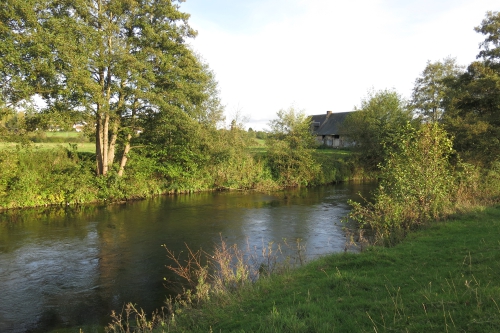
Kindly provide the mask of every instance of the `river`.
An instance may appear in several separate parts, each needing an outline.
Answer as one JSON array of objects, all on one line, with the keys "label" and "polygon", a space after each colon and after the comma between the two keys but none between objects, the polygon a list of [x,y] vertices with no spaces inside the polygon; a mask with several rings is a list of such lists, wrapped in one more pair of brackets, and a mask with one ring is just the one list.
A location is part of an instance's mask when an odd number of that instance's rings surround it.
[{"label": "river", "polygon": [[149,312],[162,305],[168,292],[164,285],[164,277],[171,278],[171,274],[165,266],[169,264],[163,244],[177,253],[189,247],[209,251],[222,239],[229,245],[236,244],[241,248],[260,249],[271,242],[282,243],[285,239],[292,244],[301,238],[307,258],[345,250],[345,239],[340,221],[348,212],[347,199],[359,199],[358,192],[368,195],[373,186],[368,184],[342,184],[322,187],[291,190],[266,194],[253,192],[217,192],[168,196],[116,205],[36,209],[0,213],[0,332],[12,333],[25,332],[45,332],[67,328],[78,333],[78,327],[85,327],[86,333],[109,323],[111,310],[120,311],[125,303],[132,302]]}]

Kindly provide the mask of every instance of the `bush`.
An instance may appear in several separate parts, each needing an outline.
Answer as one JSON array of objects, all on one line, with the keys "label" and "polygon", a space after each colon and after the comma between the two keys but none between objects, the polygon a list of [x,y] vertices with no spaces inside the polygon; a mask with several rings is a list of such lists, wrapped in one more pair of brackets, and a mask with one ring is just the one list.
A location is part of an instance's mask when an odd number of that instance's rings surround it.
[{"label": "bush", "polygon": [[387,153],[388,159],[380,166],[382,179],[374,197],[374,202],[364,206],[358,203],[350,202],[353,208],[348,217],[360,224],[360,228],[369,228],[373,233],[374,241],[382,241],[386,244],[393,244],[405,235],[407,231],[433,220],[441,218],[452,211],[457,185],[456,179],[450,161],[452,150],[452,142],[447,136],[446,132],[436,124],[425,124],[419,130],[408,124],[396,137]]},{"label": "bush", "polygon": [[29,207],[58,204],[80,203],[96,201],[93,168],[93,163],[85,159],[81,159],[76,151],[71,151],[63,148],[40,151],[29,146],[19,147],[15,150],[4,150],[0,152],[0,167],[3,171],[0,175],[0,207],[7,208]]}]

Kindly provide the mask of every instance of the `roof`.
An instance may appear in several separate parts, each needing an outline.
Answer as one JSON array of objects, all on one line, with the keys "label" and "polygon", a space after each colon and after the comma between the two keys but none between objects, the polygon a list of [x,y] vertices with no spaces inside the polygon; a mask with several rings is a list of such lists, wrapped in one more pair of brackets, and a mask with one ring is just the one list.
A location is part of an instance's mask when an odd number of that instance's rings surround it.
[{"label": "roof", "polygon": [[[346,117],[350,112],[340,112],[338,113],[332,113],[319,115],[315,115],[311,116],[311,121],[313,125],[313,129],[316,135],[335,135],[340,133],[340,128],[344,121]],[[320,126],[314,126],[314,124],[319,122]]]}]

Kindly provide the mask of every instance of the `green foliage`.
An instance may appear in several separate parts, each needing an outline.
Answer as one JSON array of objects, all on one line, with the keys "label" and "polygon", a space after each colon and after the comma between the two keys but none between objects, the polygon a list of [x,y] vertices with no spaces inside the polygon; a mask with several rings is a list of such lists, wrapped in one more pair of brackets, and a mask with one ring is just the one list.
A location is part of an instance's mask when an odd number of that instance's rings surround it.
[{"label": "green foliage", "polygon": [[465,160],[477,164],[487,165],[500,155],[500,79],[500,68],[493,67],[483,62],[473,62],[467,69],[466,73],[449,83],[451,90],[448,97],[446,110],[443,121],[445,127],[455,138],[455,148]]},{"label": "green foliage", "polygon": [[310,120],[302,111],[298,111],[291,107],[286,110],[280,110],[277,114],[278,118],[268,123],[271,129],[266,142],[268,147],[267,156],[267,161],[274,180],[282,186],[293,186],[310,185],[313,181],[315,177],[320,171],[320,166],[316,163],[312,157],[312,149],[316,144],[315,140],[310,130]]},{"label": "green foliage", "polygon": [[361,228],[369,228],[374,234],[375,240],[392,244],[409,230],[421,225],[440,218],[450,211],[456,191],[456,186],[451,166],[449,161],[452,153],[452,143],[445,132],[436,124],[427,124],[418,129],[414,128],[408,123],[394,139],[387,152],[387,159],[381,166],[381,180],[379,188],[374,197],[374,202],[363,206],[358,203],[351,202],[353,208],[348,217],[357,222]]},{"label": "green foliage", "polygon": [[256,156],[250,151],[249,146],[251,144],[245,132],[233,129],[228,131],[224,130],[213,132],[211,147],[211,162],[208,168],[209,172],[212,176],[214,187],[221,189],[232,189],[271,188],[276,186],[268,181],[271,178],[266,169],[266,166],[262,158]]},{"label": "green foliage", "polygon": [[286,110],[282,109],[277,112],[277,119],[271,120],[268,125],[270,127],[270,131],[267,137],[271,140],[286,141],[291,149],[298,149],[302,148],[304,149],[311,148],[316,146],[316,142],[310,130],[310,120],[302,110],[296,110],[292,107],[290,107]]},{"label": "green foliage", "polygon": [[167,185],[171,191],[188,191],[210,189],[247,189],[263,186],[267,179],[263,161],[253,157],[248,148],[249,142],[247,132],[235,128],[228,130],[207,126],[192,119],[184,113],[153,113],[144,125],[145,131],[138,139],[138,143],[147,146],[141,154],[150,159],[155,173],[166,181]]},{"label": "green foliage", "polygon": [[[181,112],[152,113],[143,123],[144,132],[137,140],[136,144],[145,146],[144,152],[138,152],[150,160],[158,178],[163,178],[171,191],[187,191],[209,189],[274,189],[279,187],[317,184],[337,180],[339,175],[329,175],[325,177],[319,164],[313,156],[314,139],[309,131],[308,120],[303,114],[297,113],[292,109],[287,112],[280,110],[278,119],[272,122],[273,132],[269,133],[267,154],[253,154],[249,146],[254,142],[248,138],[248,132],[235,125],[228,130],[215,128],[201,124]],[[328,164],[329,173],[336,167]]]},{"label": "green foliage", "polygon": [[500,12],[487,12],[486,17],[479,26],[474,29],[486,36],[478,56],[483,61],[477,61],[470,64],[465,73],[447,83],[449,92],[445,102],[445,113],[443,121],[446,129],[455,137],[455,148],[467,162],[487,166],[498,158],[500,154],[500,36]]},{"label": "green foliage", "polygon": [[259,139],[263,140],[267,139],[268,133],[264,131],[256,131],[255,134],[256,138]]},{"label": "green foliage", "polygon": [[28,146],[24,148],[19,147],[15,151],[9,150],[0,150],[0,166],[3,170],[0,180],[0,207],[9,208],[41,206],[45,205],[87,203],[95,200],[95,191],[92,187],[93,174],[92,169],[93,163],[80,159],[78,155],[65,149],[42,151],[38,151]]},{"label": "green foliage", "polygon": [[15,149],[6,149],[0,150],[0,167],[3,171],[0,175],[0,208],[20,208],[52,205],[85,204],[95,202],[107,202],[149,197],[167,192],[166,187],[160,179],[155,178],[151,170],[151,160],[146,160],[140,156],[131,164],[129,173],[124,177],[118,177],[114,169],[107,177],[95,177],[93,154],[77,152],[76,144],[68,148],[46,149],[42,150],[29,146],[19,146]]},{"label": "green foliage", "polygon": [[486,174],[484,176],[484,180],[482,183],[484,187],[482,188],[481,192],[483,195],[483,200],[487,198],[492,201],[491,202],[495,203],[500,201],[500,160],[491,163],[490,168],[486,170]]},{"label": "green foliage", "polygon": [[358,152],[358,163],[368,171],[377,170],[379,165],[385,158],[385,150],[384,146],[392,142],[392,139],[407,122],[411,120],[411,112],[402,97],[396,92],[392,90],[383,90],[376,92],[369,92],[368,96],[361,101],[361,106],[347,116],[341,131],[353,145],[353,149]]},{"label": "green foliage", "polygon": [[312,157],[315,162],[321,166],[321,170],[314,180],[313,184],[328,184],[342,182],[356,179],[358,175],[355,174],[355,167],[351,152],[350,151],[333,149],[318,149],[312,152]]},{"label": "green foliage", "polygon": [[[152,112],[163,112],[182,111],[200,123],[215,126],[222,118],[222,108],[218,98],[217,85],[213,74],[191,50],[185,42],[197,34],[187,23],[189,15],[180,11],[177,1],[161,0],[157,1],[135,0],[130,1],[114,0],[93,1],[85,0],[69,1],[47,0],[33,0],[22,2],[7,0],[0,7],[0,17],[4,23],[0,30],[0,75],[2,98],[1,104],[11,107],[38,94],[47,105],[38,120],[39,127],[59,126],[63,129],[73,122],[85,120],[88,124],[95,124],[97,174],[105,175],[113,166],[116,151],[127,152],[130,138],[128,134],[135,133],[137,120]],[[127,158],[122,155],[121,164],[126,164]]]},{"label": "green foliage", "polygon": [[413,91],[411,104],[414,109],[416,114],[422,117],[425,122],[438,122],[441,118],[444,112],[443,105],[444,100],[448,92],[446,82],[457,77],[463,72],[462,67],[456,64],[456,59],[449,57],[442,61],[432,62],[428,61],[426,66],[420,77],[416,79]]},{"label": "green foliage", "polygon": [[484,35],[486,35],[486,39],[480,44],[482,49],[478,55],[478,59],[480,57],[489,62],[497,63],[498,64],[500,60],[500,12],[488,11],[486,14],[486,18],[482,21],[480,26],[475,27],[475,31]]}]

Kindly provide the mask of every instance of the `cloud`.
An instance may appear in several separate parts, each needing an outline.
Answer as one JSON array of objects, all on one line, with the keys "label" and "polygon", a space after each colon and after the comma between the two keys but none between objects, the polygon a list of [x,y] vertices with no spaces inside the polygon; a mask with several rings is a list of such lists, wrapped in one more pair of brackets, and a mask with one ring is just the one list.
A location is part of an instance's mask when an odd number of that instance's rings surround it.
[{"label": "cloud", "polygon": [[260,129],[262,124],[275,117],[277,110],[293,105],[309,114],[316,114],[331,110],[335,112],[351,110],[370,89],[394,88],[403,95],[409,96],[414,80],[424,68],[427,60],[439,60],[449,55],[456,56],[458,61],[465,64],[473,60],[478,51],[477,46],[482,37],[473,31],[473,27],[480,24],[486,10],[493,9],[493,1],[481,0],[443,1],[406,1],[404,6],[395,0],[367,0],[345,1],[301,0],[289,1],[279,0],[257,1],[248,2],[242,21],[258,22],[249,29],[229,29],[224,23],[211,20],[210,16],[194,13],[190,22],[199,32],[199,36],[191,45],[202,54],[216,74],[221,92],[221,96],[229,111],[239,108],[242,113],[250,117],[249,127]]}]

